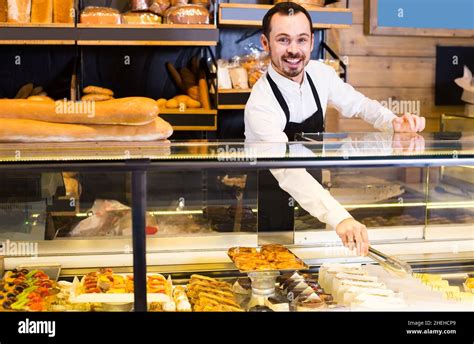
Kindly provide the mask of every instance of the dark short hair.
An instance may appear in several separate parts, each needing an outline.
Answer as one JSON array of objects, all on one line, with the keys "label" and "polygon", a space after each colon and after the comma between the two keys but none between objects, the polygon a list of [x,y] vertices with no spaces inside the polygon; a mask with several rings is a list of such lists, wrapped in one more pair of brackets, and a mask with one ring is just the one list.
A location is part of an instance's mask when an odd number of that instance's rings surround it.
[{"label": "dark short hair", "polygon": [[313,26],[311,17],[306,9],[298,4],[289,1],[287,2],[282,2],[278,3],[269,10],[265,15],[262,21],[263,29],[263,33],[268,39],[271,29],[270,25],[272,17],[277,13],[285,15],[290,15],[290,13],[296,14],[298,13],[302,13],[306,16],[308,20],[310,25],[310,30],[313,34]]}]

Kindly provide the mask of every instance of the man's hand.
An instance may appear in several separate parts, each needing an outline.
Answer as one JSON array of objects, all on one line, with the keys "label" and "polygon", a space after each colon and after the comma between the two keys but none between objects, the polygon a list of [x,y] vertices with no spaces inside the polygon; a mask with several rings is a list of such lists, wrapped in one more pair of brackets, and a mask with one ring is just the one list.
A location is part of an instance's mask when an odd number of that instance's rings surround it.
[{"label": "man's hand", "polygon": [[424,152],[425,148],[425,142],[424,137],[420,135],[415,133],[393,133],[392,145],[393,151],[397,153],[411,153]]},{"label": "man's hand", "polygon": [[357,254],[359,255],[366,256],[368,253],[368,249],[370,244],[368,236],[366,226],[351,218],[339,222],[336,228],[336,232],[342,241],[345,247],[349,248],[350,250],[357,249]]},{"label": "man's hand", "polygon": [[400,117],[395,118],[392,122],[392,125],[395,132],[399,132],[412,133],[420,132],[424,130],[426,122],[424,117],[418,116],[407,113]]}]

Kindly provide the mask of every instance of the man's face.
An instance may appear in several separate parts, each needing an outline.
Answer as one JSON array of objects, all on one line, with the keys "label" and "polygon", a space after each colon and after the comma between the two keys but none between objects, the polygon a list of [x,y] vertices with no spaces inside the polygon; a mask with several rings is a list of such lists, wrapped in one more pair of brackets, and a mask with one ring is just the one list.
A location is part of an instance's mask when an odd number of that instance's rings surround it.
[{"label": "man's face", "polygon": [[297,82],[301,82],[304,68],[309,62],[314,43],[314,38],[311,32],[309,21],[303,13],[300,12],[292,15],[283,15],[279,13],[275,14],[271,20],[269,39],[262,34],[261,39],[262,46],[270,55],[273,66],[277,72]]}]

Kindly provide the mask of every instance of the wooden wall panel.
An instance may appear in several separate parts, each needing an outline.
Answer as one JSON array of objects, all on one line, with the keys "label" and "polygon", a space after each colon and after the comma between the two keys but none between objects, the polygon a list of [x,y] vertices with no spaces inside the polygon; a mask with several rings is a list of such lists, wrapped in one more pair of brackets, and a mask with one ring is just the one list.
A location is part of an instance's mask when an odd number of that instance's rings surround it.
[{"label": "wooden wall panel", "polygon": [[[390,97],[392,101],[419,101],[419,105],[420,114],[425,117],[439,117],[442,113],[450,114],[463,112],[463,106],[435,106],[434,95],[434,88],[409,88],[403,87],[399,88],[391,87],[358,87],[357,90],[372,99],[389,102]],[[417,107],[418,105],[405,103],[406,104],[399,104],[400,108],[413,108],[413,106]]]},{"label": "wooden wall panel", "polygon": [[[361,92],[370,98],[377,100],[419,101],[421,115],[427,118],[427,131],[439,131],[439,118],[442,113],[463,114],[463,106],[436,106],[434,97],[435,91],[435,80],[436,46],[474,46],[474,38],[447,38],[404,36],[378,36],[364,34],[364,25],[367,19],[368,0],[350,0],[349,4],[353,14],[353,24],[351,28],[343,30],[336,29],[327,31],[327,40],[329,45],[342,57],[346,56],[348,63],[348,82]],[[338,114],[336,110],[330,110],[325,121],[329,131],[370,131],[374,129],[360,119],[347,119]],[[334,6],[341,7],[346,7],[346,1],[341,1]]]},{"label": "wooden wall panel", "polygon": [[390,56],[413,57],[436,57],[436,46],[474,46],[474,39],[470,38],[444,38],[422,37],[405,37],[393,36],[389,37],[381,36],[365,35],[363,29],[363,25],[357,24],[350,29],[344,30],[328,30],[328,43],[339,55],[358,56]]},{"label": "wooden wall panel", "polygon": [[355,87],[410,87],[427,88],[434,87],[435,79],[435,59],[431,58],[405,57],[349,56],[348,77],[348,82]]}]

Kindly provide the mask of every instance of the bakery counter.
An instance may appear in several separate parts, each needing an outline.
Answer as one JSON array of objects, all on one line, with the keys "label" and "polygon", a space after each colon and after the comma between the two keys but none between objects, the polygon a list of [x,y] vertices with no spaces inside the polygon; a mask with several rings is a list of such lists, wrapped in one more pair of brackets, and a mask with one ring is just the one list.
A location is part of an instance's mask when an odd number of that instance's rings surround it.
[{"label": "bakery counter", "polygon": [[[378,265],[355,258],[322,262],[303,271],[238,273],[230,264],[173,265],[160,267],[150,266],[146,275],[148,311],[183,312],[221,311],[226,312],[260,311],[264,312],[277,311],[394,311],[469,311],[474,305],[473,283],[474,263],[473,258],[462,254],[450,259],[436,261],[432,254],[427,261],[417,260],[411,255],[413,275],[396,275]],[[129,311],[133,309],[134,276],[131,269],[126,267],[77,269],[63,269],[59,277],[56,264],[42,265],[38,262],[33,265],[24,264],[7,271],[0,283],[0,311]]]}]

